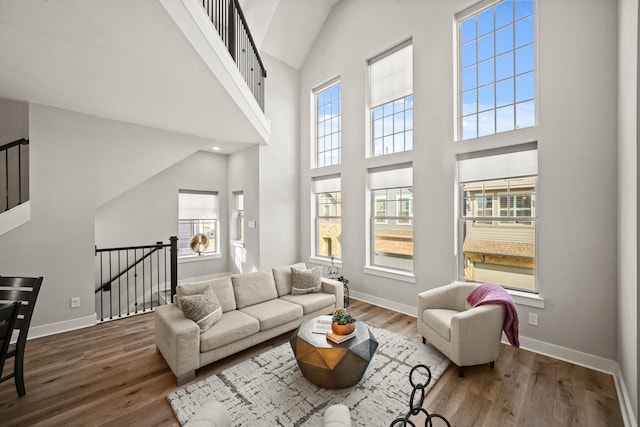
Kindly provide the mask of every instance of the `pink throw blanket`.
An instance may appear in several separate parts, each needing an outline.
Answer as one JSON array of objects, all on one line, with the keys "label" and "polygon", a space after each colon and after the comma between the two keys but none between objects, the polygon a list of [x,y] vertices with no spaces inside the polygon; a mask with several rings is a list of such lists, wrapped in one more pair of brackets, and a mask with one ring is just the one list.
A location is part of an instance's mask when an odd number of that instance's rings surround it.
[{"label": "pink throw blanket", "polygon": [[503,325],[503,329],[511,345],[515,347],[519,347],[518,329],[518,317],[515,305],[511,296],[507,293],[505,289],[498,285],[492,284],[482,284],[472,291],[467,298],[469,305],[473,307],[489,304],[500,304],[505,307]]}]

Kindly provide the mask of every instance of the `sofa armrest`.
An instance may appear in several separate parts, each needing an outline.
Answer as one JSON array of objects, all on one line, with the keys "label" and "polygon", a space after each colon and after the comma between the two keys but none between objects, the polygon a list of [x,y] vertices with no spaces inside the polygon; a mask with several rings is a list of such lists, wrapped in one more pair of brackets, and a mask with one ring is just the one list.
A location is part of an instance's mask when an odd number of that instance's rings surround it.
[{"label": "sofa armrest", "polygon": [[453,360],[462,360],[462,365],[472,365],[477,363],[472,359],[477,359],[484,363],[489,356],[493,354],[493,361],[497,354],[501,340],[503,320],[503,306],[491,304],[476,307],[460,312],[451,318],[451,348]]},{"label": "sofa armrest", "polygon": [[335,308],[344,307],[344,286],[342,282],[333,279],[322,277],[322,292],[327,293],[334,294],[336,300],[335,304]]},{"label": "sofa armrest", "polygon": [[155,337],[156,347],[161,353],[176,376],[179,383],[188,381],[194,377],[195,371],[199,366],[200,344],[200,330],[198,325],[190,319],[186,318],[182,311],[173,304],[156,307],[154,312],[155,330]]}]

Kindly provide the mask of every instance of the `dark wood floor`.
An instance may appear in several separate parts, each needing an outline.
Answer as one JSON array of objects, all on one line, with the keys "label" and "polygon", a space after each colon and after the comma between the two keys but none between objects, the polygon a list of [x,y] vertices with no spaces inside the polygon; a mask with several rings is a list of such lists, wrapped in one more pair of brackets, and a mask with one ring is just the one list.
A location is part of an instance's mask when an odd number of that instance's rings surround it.
[{"label": "dark wood floor", "polygon": [[[18,399],[12,379],[0,385],[0,426],[72,426],[179,425],[165,397],[175,388],[175,378],[161,356],[155,351],[152,313],[84,329],[28,341],[25,365],[27,395]],[[448,368],[427,397],[425,405],[429,410],[444,415],[455,426],[463,427],[474,426],[498,427],[505,426],[623,426],[612,376],[504,345],[494,370],[485,365],[466,369],[464,378],[459,378],[453,364]],[[349,310],[360,320],[419,340],[415,318],[353,300]],[[206,377],[287,341],[290,334],[286,334],[199,370],[197,380]],[[10,372],[13,363],[9,363],[4,372]]]}]

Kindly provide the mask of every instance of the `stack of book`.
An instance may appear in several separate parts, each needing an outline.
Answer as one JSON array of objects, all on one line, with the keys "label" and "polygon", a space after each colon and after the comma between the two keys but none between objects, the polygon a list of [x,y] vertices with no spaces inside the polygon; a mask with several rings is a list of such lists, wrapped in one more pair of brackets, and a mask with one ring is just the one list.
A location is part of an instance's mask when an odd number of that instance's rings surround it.
[{"label": "stack of book", "polygon": [[336,344],[340,344],[349,340],[355,337],[356,333],[355,331],[351,333],[346,335],[342,335],[336,334],[332,332],[327,332],[326,335],[327,339],[332,342]]}]

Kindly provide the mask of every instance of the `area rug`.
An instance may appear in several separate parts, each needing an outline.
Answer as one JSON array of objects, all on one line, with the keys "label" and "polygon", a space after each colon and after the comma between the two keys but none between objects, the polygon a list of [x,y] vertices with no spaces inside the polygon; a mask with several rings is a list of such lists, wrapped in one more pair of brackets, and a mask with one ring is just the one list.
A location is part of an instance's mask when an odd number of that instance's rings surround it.
[{"label": "area rug", "polygon": [[394,419],[407,413],[412,389],[409,382],[409,374],[412,367],[418,364],[425,364],[430,368],[433,378],[427,389],[431,388],[449,364],[449,360],[432,346],[423,344],[420,339],[411,339],[383,329],[369,326],[379,345],[373,359],[359,383],[354,386],[343,389],[323,389],[316,386],[303,377],[294,357],[289,343],[284,344],[205,379],[179,388],[168,395],[168,399],[180,423],[184,424],[206,403],[213,400],[221,402],[227,409],[234,426],[320,426],[324,410],[332,404],[342,403],[350,408],[352,420],[357,420],[357,425],[374,426],[385,426],[390,424]]}]

